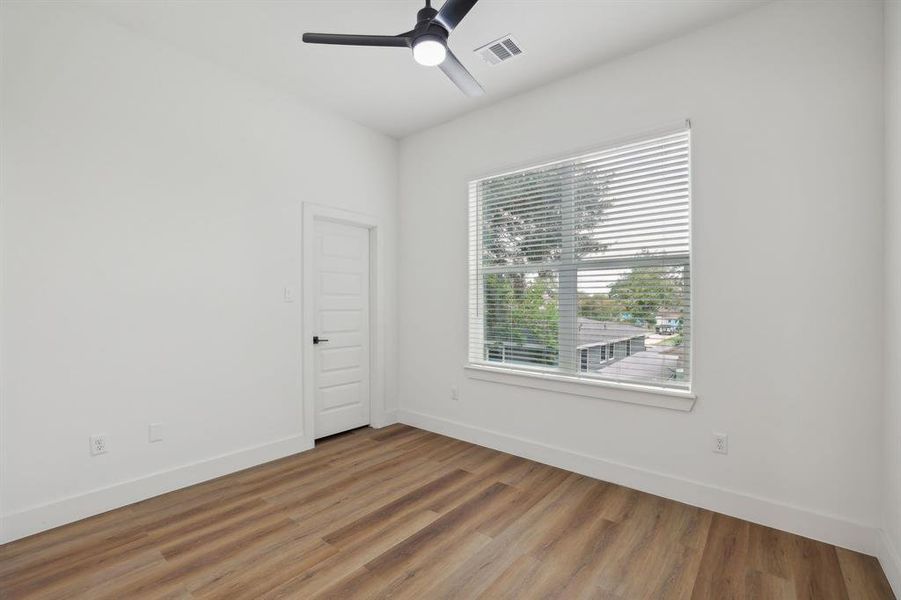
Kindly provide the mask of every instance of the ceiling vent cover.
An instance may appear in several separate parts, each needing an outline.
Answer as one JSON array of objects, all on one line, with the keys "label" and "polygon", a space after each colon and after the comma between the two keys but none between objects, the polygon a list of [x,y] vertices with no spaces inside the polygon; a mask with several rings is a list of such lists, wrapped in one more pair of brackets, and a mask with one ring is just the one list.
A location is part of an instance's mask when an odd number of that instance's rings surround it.
[{"label": "ceiling vent cover", "polygon": [[513,58],[523,53],[522,47],[514,40],[512,36],[507,35],[476,49],[475,52],[486,62],[492,65],[495,65]]}]

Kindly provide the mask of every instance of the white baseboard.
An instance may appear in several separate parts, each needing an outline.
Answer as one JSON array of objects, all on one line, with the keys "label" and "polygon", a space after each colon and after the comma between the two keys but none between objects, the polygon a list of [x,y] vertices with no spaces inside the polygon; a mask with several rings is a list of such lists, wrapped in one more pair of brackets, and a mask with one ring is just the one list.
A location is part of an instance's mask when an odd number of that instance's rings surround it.
[{"label": "white baseboard", "polygon": [[398,413],[398,419],[402,423],[502,451],[546,464],[710,510],[875,556],[880,546],[878,529],[868,525],[716,486],[616,462],[450,420],[402,409]]},{"label": "white baseboard", "polygon": [[390,410],[388,411],[380,411],[372,414],[371,423],[371,427],[378,429],[394,424],[398,422],[398,410]]},{"label": "white baseboard", "polygon": [[159,495],[313,448],[313,441],[300,435],[221,455],[172,469],[151,474],[3,516],[0,520],[0,543],[4,543]]},{"label": "white baseboard", "polygon": [[901,552],[884,530],[881,530],[879,537],[879,548],[876,555],[896,596],[901,599]]}]

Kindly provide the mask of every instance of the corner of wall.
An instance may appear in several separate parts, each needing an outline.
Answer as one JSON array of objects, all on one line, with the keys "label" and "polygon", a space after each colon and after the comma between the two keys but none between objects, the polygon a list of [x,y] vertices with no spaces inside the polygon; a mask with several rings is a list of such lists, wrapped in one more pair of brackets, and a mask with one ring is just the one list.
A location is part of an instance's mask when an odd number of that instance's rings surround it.
[{"label": "corner of wall", "polygon": [[901,597],[901,554],[888,533],[884,529],[879,532],[878,546],[876,555],[890,585],[896,596]]},{"label": "corner of wall", "polygon": [[883,287],[884,340],[883,350],[884,372],[883,383],[884,411],[882,483],[883,514],[878,557],[885,573],[896,595],[901,597],[901,379],[894,368],[900,357],[896,342],[901,333],[901,318],[897,315],[901,305],[901,283],[896,276],[901,265],[901,142],[901,41],[901,0],[884,0],[884,129],[884,227],[883,232],[884,266]]}]

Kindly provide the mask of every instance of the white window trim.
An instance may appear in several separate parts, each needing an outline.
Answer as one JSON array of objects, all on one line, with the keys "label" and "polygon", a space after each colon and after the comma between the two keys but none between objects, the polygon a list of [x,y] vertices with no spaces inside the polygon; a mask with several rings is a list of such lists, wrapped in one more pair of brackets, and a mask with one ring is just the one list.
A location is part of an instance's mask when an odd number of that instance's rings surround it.
[{"label": "white window trim", "polygon": [[[472,332],[471,311],[475,304],[482,313],[478,295],[473,293],[473,286],[469,286],[469,301],[467,307],[467,355],[463,370],[470,379],[579,396],[686,412],[692,412],[696,399],[694,375],[688,388],[670,388],[661,386],[637,384],[590,378],[549,369],[510,366],[470,361]],[[691,121],[687,118],[682,124],[616,140],[575,153],[568,153],[564,156],[534,164],[520,165],[505,172],[485,174],[471,180],[470,187],[482,179],[499,176],[521,170],[536,168],[575,156],[594,152],[616,145],[638,140],[658,134],[664,134],[681,129],[691,130]],[[693,278],[694,270],[693,235],[689,235],[688,265]],[[693,358],[693,334],[688,345],[689,355]],[[468,260],[470,270],[476,267],[471,254]],[[690,308],[690,317],[693,323],[694,305],[692,301]],[[689,187],[693,188],[691,171],[689,167]],[[607,259],[603,262],[608,265],[615,264],[614,260]],[[493,267],[494,271],[503,272],[505,267]],[[633,262],[635,258],[629,257],[622,262]],[[471,223],[473,216],[471,205],[469,215]],[[517,266],[506,270],[522,270]],[[586,268],[593,266],[586,260]],[[692,210],[693,201],[689,207],[690,215]],[[577,355],[571,360],[578,361]]]},{"label": "white window trim", "polygon": [[551,372],[504,367],[498,367],[475,363],[468,363],[463,366],[467,376],[471,379],[566,394],[687,412],[691,412],[697,399],[696,395],[690,391],[608,381],[604,380],[591,380],[581,377]]}]

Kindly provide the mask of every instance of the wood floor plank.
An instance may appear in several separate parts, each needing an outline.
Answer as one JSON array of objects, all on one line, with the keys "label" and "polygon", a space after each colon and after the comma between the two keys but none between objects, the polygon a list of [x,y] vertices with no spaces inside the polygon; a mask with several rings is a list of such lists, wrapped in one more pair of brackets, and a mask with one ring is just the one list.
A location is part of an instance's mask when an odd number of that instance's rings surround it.
[{"label": "wood floor plank", "polygon": [[778,600],[836,599],[889,600],[894,597],[876,558],[615,485],[404,425],[394,425],[380,430],[362,428],[322,440],[314,450],[248,469],[0,546],[0,599],[19,600],[186,598],[250,600],[279,598],[578,599],[628,600],[650,598],[685,599],[764,598]]},{"label": "wood floor plank", "polygon": [[701,552],[682,542],[693,538],[689,535],[693,530],[694,522],[678,518],[682,513],[680,506],[662,498],[645,494],[639,494],[632,497],[619,522],[606,553],[589,569],[596,572],[595,584],[606,593],[627,598],[638,597],[689,597],[700,566]]},{"label": "wood floor plank", "polygon": [[793,582],[789,579],[782,578],[767,572],[752,570],[747,573],[745,586],[746,592],[746,597],[751,600],[794,600],[797,598]]},{"label": "wood floor plank", "polygon": [[[359,593],[364,597],[411,599],[426,598],[430,597],[429,590],[445,571],[459,564],[472,554],[490,542],[490,538],[476,532],[472,531],[465,534],[455,536],[437,543],[431,552],[411,557],[399,570],[374,570],[368,566],[320,593],[315,598],[340,598],[357,597],[349,594]],[[440,560],[434,560],[435,555],[440,555]]]},{"label": "wood floor plank", "polygon": [[347,525],[326,534],[322,537],[328,543],[339,546],[372,532],[376,528],[397,520],[404,517],[408,513],[420,508],[437,494],[445,493],[448,488],[452,488],[457,484],[471,475],[460,469],[456,469],[447,474],[423,485],[393,501],[379,507]]},{"label": "wood floor plank", "polygon": [[526,488],[516,487],[521,493],[516,496],[514,503],[497,518],[487,522],[480,526],[479,531],[490,537],[497,537],[505,530],[557,488],[570,474],[561,470],[550,470],[542,472],[542,478],[533,480],[532,484]]},{"label": "wood floor plank", "polygon": [[703,552],[702,564],[694,588],[692,598],[698,599],[715,598],[729,599],[746,597],[747,556],[749,535],[749,523],[735,518],[717,514],[713,518],[709,531],[707,542]]},{"label": "wood floor plank", "polygon": [[459,534],[460,530],[468,532],[475,522],[486,519],[486,514],[504,503],[512,489],[504,484],[497,482],[482,490],[480,494],[457,507],[393,548],[374,559],[365,565],[368,570],[390,577],[393,572],[402,568],[410,561],[426,552],[443,538]]},{"label": "wood floor plank", "polygon": [[459,489],[448,492],[431,503],[430,509],[440,513],[446,512],[459,504],[467,502],[482,493],[486,486],[497,483],[512,489],[512,486],[508,486],[501,481],[504,475],[512,469],[516,469],[519,464],[515,457],[501,453],[495,453],[484,462],[480,467],[474,468],[470,467],[475,477],[468,481]]},{"label": "wood floor plank", "polygon": [[0,589],[12,597],[25,596],[49,586],[57,586],[58,582],[73,578],[86,571],[98,571],[124,559],[129,559],[144,549],[143,541],[147,536],[143,533],[115,541],[109,540],[109,545],[96,548],[83,554],[62,556],[46,563],[38,563],[32,568],[11,572],[0,579]]},{"label": "wood floor plank", "polygon": [[499,573],[506,569],[519,558],[546,544],[556,536],[555,531],[566,522],[569,510],[578,504],[591,489],[591,480],[577,475],[571,474],[559,487],[540,501],[510,525],[488,545],[472,556],[430,592],[431,598],[475,598],[491,585]]},{"label": "wood floor plank", "polygon": [[252,600],[262,593],[288,581],[299,573],[303,573],[339,553],[337,548],[320,540],[313,539],[311,544],[298,544],[276,552],[270,552],[262,556],[253,556],[253,563],[237,565],[235,569],[222,572],[215,577],[197,586],[191,591],[196,598],[212,598],[226,600]]},{"label": "wood floor plank", "polygon": [[795,588],[796,595],[799,600],[848,600],[848,595],[835,547],[806,538],[794,535],[794,556],[790,562]]},{"label": "wood floor plank", "polygon": [[532,556],[525,554],[519,556],[505,569],[479,594],[478,598],[485,600],[502,599],[514,600],[527,597],[532,589],[541,565],[540,561]]},{"label": "wood floor plank", "polygon": [[294,489],[282,492],[276,495],[264,495],[265,499],[271,503],[283,506],[286,510],[293,511],[296,517],[300,518],[316,512],[342,498],[362,496],[368,490],[375,489],[397,478],[403,478],[412,469],[420,467],[432,468],[428,463],[420,459],[411,459],[407,461],[389,460],[372,465],[368,470],[360,471],[341,470],[339,476],[308,486],[299,485]]},{"label": "wood floor plank", "polygon": [[322,590],[313,597],[317,600],[345,600],[349,598],[360,600],[376,599],[383,596],[382,591],[387,584],[385,580],[364,567],[360,567],[336,583]]},{"label": "wood floor plank", "polygon": [[39,556],[46,560],[49,552],[72,552],[84,547],[94,541],[119,534],[123,525],[132,521],[135,517],[130,507],[125,507],[118,510],[104,513],[18,540],[15,543],[0,545],[0,575],[17,568]]},{"label": "wood floor plank", "polygon": [[190,582],[199,580],[212,579],[238,556],[248,553],[255,547],[269,543],[272,538],[284,533],[289,533],[294,524],[289,518],[282,518],[277,520],[268,520],[262,524],[251,529],[225,533],[218,539],[216,544],[173,560],[166,561],[172,566],[164,574],[145,577],[115,591],[110,597],[120,598],[151,597],[162,592],[173,593],[186,588]]},{"label": "wood floor plank", "polygon": [[558,598],[595,598],[601,596],[614,598],[618,596],[601,585],[607,566],[615,561],[616,543],[622,536],[623,525],[609,521],[602,517],[594,523],[592,530],[586,531],[582,555],[575,564],[571,566],[568,579],[560,585],[558,589],[550,593],[551,597]]},{"label": "wood floor plank", "polygon": [[791,563],[794,542],[791,534],[757,524],[750,524],[749,532],[748,565],[752,572],[759,572],[768,574],[784,580],[791,580],[792,576]]},{"label": "wood floor plank", "polygon": [[106,582],[121,581],[125,578],[129,578],[153,568],[165,567],[165,558],[157,551],[151,550],[136,554],[128,558],[98,563],[89,569],[81,568],[58,574],[51,579],[41,581],[39,586],[30,590],[22,587],[4,588],[4,593],[0,593],[1,598],[6,592],[13,596],[29,596],[31,591],[39,590],[38,596],[45,599],[78,597],[96,593],[98,586]]},{"label": "wood floor plank", "polygon": [[[461,536],[456,536],[447,540],[427,558],[418,557],[418,560],[407,566],[380,591],[380,596],[385,597],[414,600],[429,597],[431,588],[472,555],[491,542],[491,539],[475,530]],[[380,572],[380,576],[385,576]]]},{"label": "wood floor plank", "polygon": [[261,600],[269,600],[277,598],[308,598],[325,590],[362,568],[365,564],[416,533],[436,520],[439,515],[431,511],[423,511],[389,529],[377,531],[350,547],[343,548],[335,555],[296,575],[289,580],[270,589],[258,596]]},{"label": "wood floor plank", "polygon": [[841,548],[836,548],[841,570],[849,597],[853,600],[881,600],[892,596],[890,585],[878,561],[875,557],[865,555]]},{"label": "wood floor plank", "polygon": [[285,506],[292,518],[301,526],[312,532],[317,532],[323,536],[369,514],[374,509],[400,498],[420,486],[445,475],[454,469],[452,465],[440,465],[432,463],[425,463],[413,467],[408,471],[389,480],[385,480],[366,489],[366,493],[344,493],[331,496],[314,506],[305,505],[301,503],[290,503]]}]

